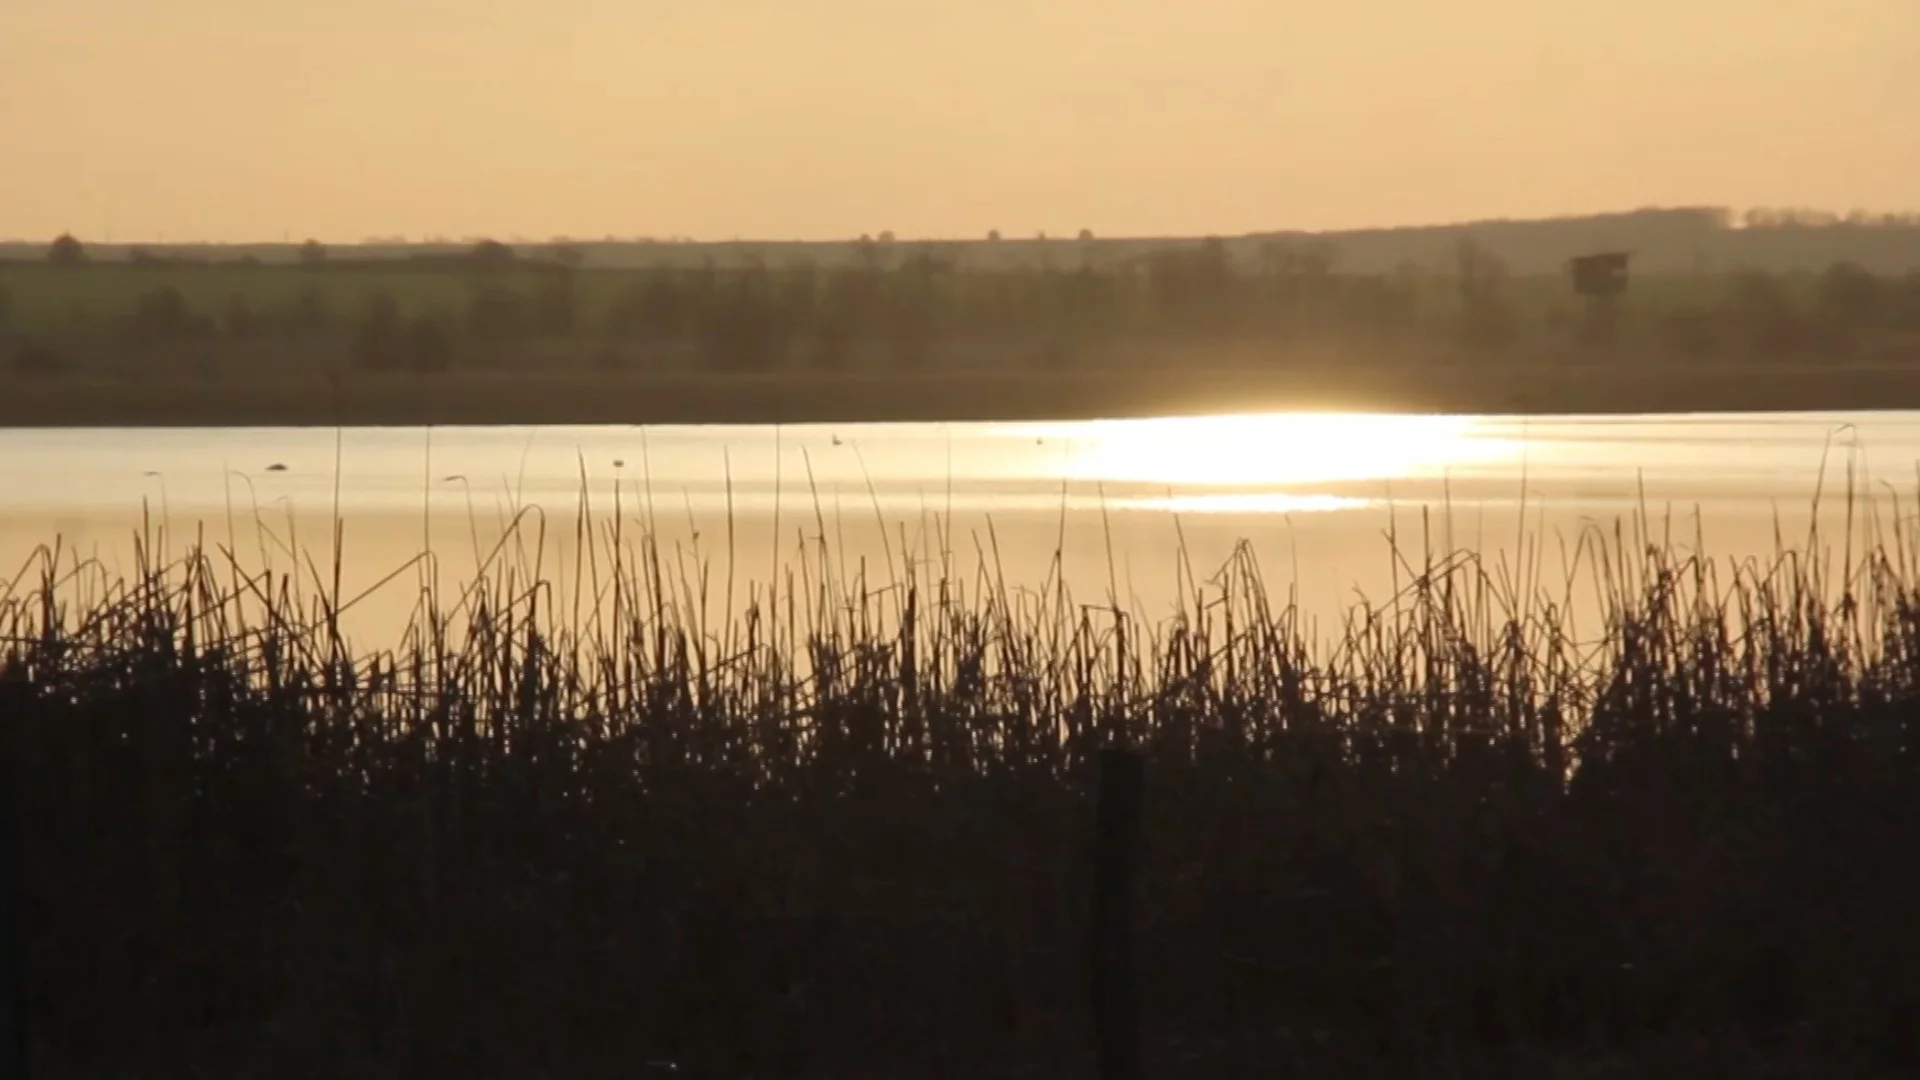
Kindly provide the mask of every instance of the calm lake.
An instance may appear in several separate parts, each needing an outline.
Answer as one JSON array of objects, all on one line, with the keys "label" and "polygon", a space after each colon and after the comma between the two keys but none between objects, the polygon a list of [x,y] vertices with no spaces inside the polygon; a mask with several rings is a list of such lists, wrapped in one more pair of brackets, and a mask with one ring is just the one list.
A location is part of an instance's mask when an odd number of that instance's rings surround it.
[{"label": "calm lake", "polygon": [[[1675,545],[1732,561],[1771,554],[1778,538],[1804,546],[1820,492],[1821,545],[1860,547],[1863,529],[1890,535],[1920,490],[1920,412],[1519,418],[1301,414],[1044,424],[880,425],[834,427],[0,430],[0,579],[40,579],[35,554],[58,543],[63,559],[92,559],[106,575],[132,570],[142,527],[177,555],[197,539],[249,568],[290,567],[296,550],[329,575],[335,522],[341,533],[343,592],[371,594],[356,607],[356,634],[378,636],[404,617],[423,573],[449,584],[506,560],[558,583],[599,572],[579,539],[582,521],[597,545],[654,543],[682,579],[727,580],[737,610],[759,585],[828,566],[843,579],[882,589],[910,564],[978,584],[984,572],[1017,588],[1064,581],[1077,599],[1163,617],[1239,550],[1257,561],[1268,587],[1324,621],[1362,600],[1383,601],[1427,551],[1475,550],[1493,572],[1553,593],[1592,575],[1580,544],[1634,538],[1636,518]],[[1390,534],[1408,562],[1396,568]]]}]

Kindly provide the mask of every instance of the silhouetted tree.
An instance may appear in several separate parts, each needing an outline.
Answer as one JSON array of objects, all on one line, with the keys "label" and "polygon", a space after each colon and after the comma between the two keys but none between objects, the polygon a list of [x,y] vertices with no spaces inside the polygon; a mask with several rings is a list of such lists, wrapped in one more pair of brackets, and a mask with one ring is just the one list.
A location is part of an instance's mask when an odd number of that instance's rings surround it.
[{"label": "silhouetted tree", "polygon": [[48,261],[55,265],[78,265],[86,260],[86,252],[80,241],[70,234],[64,232],[51,243],[48,253]]},{"label": "silhouetted tree", "polygon": [[1511,338],[1514,328],[1513,313],[1499,293],[1507,274],[1504,262],[1471,237],[1463,237],[1456,246],[1455,258],[1458,288],[1461,300],[1460,332],[1471,344],[1490,345],[1502,343]]},{"label": "silhouetted tree", "polygon": [[1077,236],[1080,243],[1088,243],[1094,240],[1095,236],[1091,229],[1087,228],[1082,228]]},{"label": "silhouetted tree", "polygon": [[908,258],[889,283],[887,294],[887,333],[896,364],[911,369],[923,366],[936,335],[938,281],[945,268],[924,248]]},{"label": "silhouetted tree", "polygon": [[1187,258],[1185,273],[1187,278],[1188,316],[1197,331],[1206,334],[1216,334],[1229,330],[1233,316],[1235,286],[1231,258],[1224,240],[1217,236],[1208,236]]},{"label": "silhouetted tree", "polygon": [[1877,320],[1881,302],[1881,280],[1854,262],[1840,262],[1832,265],[1822,274],[1819,285],[1819,303],[1828,315],[1855,327],[1864,326]]},{"label": "silhouetted tree", "polygon": [[526,337],[534,326],[532,306],[524,295],[509,286],[487,284],[475,289],[469,300],[466,319],[466,330],[470,337],[491,341],[515,340]]},{"label": "silhouetted tree", "polygon": [[331,313],[326,294],[314,285],[307,285],[294,299],[289,321],[295,333],[308,336],[321,334],[327,330],[332,321]]},{"label": "silhouetted tree", "polygon": [[1897,285],[1892,303],[1898,323],[1902,329],[1910,331],[1920,331],[1920,268],[1906,274]]},{"label": "silhouetted tree", "polygon": [[856,267],[832,272],[824,283],[816,325],[812,365],[825,370],[836,370],[847,366],[858,344],[871,340],[881,316],[885,298],[881,275],[875,265],[864,263]]},{"label": "silhouetted tree", "polygon": [[1191,266],[1179,251],[1157,250],[1145,256],[1146,293],[1154,322],[1164,325],[1171,325],[1186,319],[1192,300],[1193,285]]},{"label": "silhouetted tree", "polygon": [[1761,271],[1748,271],[1736,277],[1733,305],[1734,313],[1741,323],[1749,346],[1756,355],[1780,357],[1800,351],[1804,334],[1799,313],[1795,311],[1791,299],[1777,277]]},{"label": "silhouetted tree", "polygon": [[228,296],[220,321],[220,328],[223,335],[229,338],[242,340],[254,337],[258,333],[259,325],[247,295],[239,291],[234,291]]},{"label": "silhouetted tree", "polygon": [[1338,309],[1346,327],[1358,333],[1374,337],[1387,337],[1408,331],[1412,326],[1417,298],[1405,279],[1392,275],[1365,275],[1344,277],[1345,287],[1338,295]]},{"label": "silhouetted tree", "polygon": [[406,330],[405,353],[409,369],[420,374],[439,374],[452,369],[454,357],[453,336],[449,319],[443,315],[422,313],[411,319]]},{"label": "silhouetted tree", "polygon": [[518,258],[513,248],[504,243],[489,239],[484,239],[477,242],[470,251],[468,257],[470,262],[481,269],[497,269],[512,265]]},{"label": "silhouetted tree", "polygon": [[991,229],[986,236],[989,243],[999,243],[1002,239],[1002,233],[997,229]]},{"label": "silhouetted tree", "polygon": [[764,268],[754,267],[743,273],[732,287],[716,298],[716,303],[707,313],[701,342],[706,363],[715,368],[728,371],[760,371],[771,367],[782,349],[781,330],[771,302],[770,286]]},{"label": "silhouetted tree", "polygon": [[143,246],[133,246],[127,250],[127,259],[130,264],[138,268],[149,269],[159,268],[167,265],[170,260],[157,256]]},{"label": "silhouetted tree", "polygon": [[367,297],[357,332],[354,355],[356,365],[366,370],[391,371],[401,366],[404,348],[402,337],[404,328],[398,303],[392,295],[384,291],[375,291]]},{"label": "silhouetted tree", "polygon": [[[1261,244],[1259,251],[1262,300],[1267,328],[1287,334],[1302,332],[1318,318],[1323,317],[1333,289],[1328,281],[1336,254],[1328,244],[1290,245],[1268,240]],[[1365,318],[1360,312],[1374,300],[1382,300],[1395,290],[1386,288],[1379,296],[1344,305],[1343,312],[1350,321]]]},{"label": "silhouetted tree", "polygon": [[1501,260],[1472,238],[1463,238],[1456,244],[1455,261],[1458,287],[1464,306],[1469,306],[1490,296],[1505,277],[1505,267]]},{"label": "silhouetted tree", "polygon": [[1049,366],[1063,367],[1075,364],[1104,336],[1113,313],[1111,279],[1084,265],[1072,272],[1044,271],[1041,280],[1047,303],[1042,328],[1041,360]]},{"label": "silhouetted tree", "polygon": [[818,267],[811,260],[801,259],[791,265],[782,277],[778,305],[797,327],[811,326],[817,314],[819,305],[821,275]]},{"label": "silhouetted tree", "polygon": [[1719,321],[1712,312],[1695,306],[1685,306],[1669,313],[1662,319],[1662,331],[1669,346],[1682,355],[1694,359],[1709,357],[1718,352],[1720,337]]},{"label": "silhouetted tree", "polygon": [[542,273],[533,298],[533,320],[536,331],[543,336],[564,337],[575,332],[577,320],[576,292],[575,288],[576,270],[563,265]]},{"label": "silhouetted tree", "polygon": [[131,336],[137,340],[154,342],[172,340],[193,336],[202,328],[201,322],[191,311],[181,291],[173,285],[165,285],[145,291],[138,298],[128,326]]},{"label": "silhouetted tree", "polygon": [[316,240],[309,238],[301,245],[298,255],[298,259],[301,265],[308,267],[318,267],[326,262],[328,255],[327,249]]},{"label": "silhouetted tree", "polygon": [[837,371],[845,369],[849,357],[851,337],[848,318],[839,310],[831,307],[823,312],[812,328],[811,345],[806,357],[807,365],[814,370]]},{"label": "silhouetted tree", "polygon": [[617,298],[609,315],[608,329],[616,337],[640,340],[658,344],[682,340],[687,323],[681,276],[669,270],[651,271],[645,285],[630,287]]}]

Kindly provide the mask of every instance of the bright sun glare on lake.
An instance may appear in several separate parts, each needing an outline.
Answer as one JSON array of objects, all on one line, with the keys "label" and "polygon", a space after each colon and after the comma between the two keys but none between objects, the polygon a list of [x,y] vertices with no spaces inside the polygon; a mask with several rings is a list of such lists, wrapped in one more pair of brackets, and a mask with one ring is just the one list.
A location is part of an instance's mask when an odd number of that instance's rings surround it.
[{"label": "bright sun glare on lake", "polygon": [[1065,467],[1066,479],[1084,482],[1167,487],[1167,498],[1123,503],[1176,511],[1265,513],[1346,509],[1365,504],[1364,500],[1300,488],[1438,477],[1457,467],[1510,461],[1519,451],[1509,440],[1481,434],[1473,417],[1336,413],[1291,413],[1105,421],[1075,427]]},{"label": "bright sun glare on lake", "polygon": [[1228,488],[1310,485],[1437,476],[1454,466],[1503,460],[1513,452],[1504,440],[1475,438],[1472,417],[1365,414],[1297,413],[1105,421],[1079,428],[1068,468],[1069,478],[1076,480]]}]

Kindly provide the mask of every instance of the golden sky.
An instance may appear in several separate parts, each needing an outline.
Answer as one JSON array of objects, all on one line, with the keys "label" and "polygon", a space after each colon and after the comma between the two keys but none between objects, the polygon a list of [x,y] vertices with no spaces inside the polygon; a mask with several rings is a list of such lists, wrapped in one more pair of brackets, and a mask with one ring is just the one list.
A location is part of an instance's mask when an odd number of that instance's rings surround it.
[{"label": "golden sky", "polygon": [[575,235],[838,238],[890,229],[904,237],[1031,233],[1170,234],[1383,225],[1692,203],[1920,209],[1920,0],[920,0],[0,0],[0,236],[152,240]]}]

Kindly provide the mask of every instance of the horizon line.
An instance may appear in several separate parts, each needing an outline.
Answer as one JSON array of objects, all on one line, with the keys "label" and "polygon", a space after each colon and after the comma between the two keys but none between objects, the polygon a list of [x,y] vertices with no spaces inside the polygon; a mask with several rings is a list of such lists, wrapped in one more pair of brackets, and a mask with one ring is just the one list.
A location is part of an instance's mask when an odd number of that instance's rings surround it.
[{"label": "horizon line", "polygon": [[1235,233],[1141,234],[1058,233],[1009,233],[998,229],[969,235],[896,236],[887,229],[852,237],[812,238],[732,237],[714,240],[676,234],[586,237],[557,234],[545,238],[478,234],[464,237],[432,236],[367,236],[352,240],[323,240],[308,235],[294,241],[284,229],[281,239],[266,240],[202,239],[176,240],[161,236],[151,240],[103,238],[90,240],[70,230],[48,238],[0,237],[0,246],[41,245],[67,235],[86,243],[112,247],[196,248],[201,247],[298,248],[311,241],[335,247],[429,246],[467,246],[487,240],[523,245],[602,244],[674,246],[781,245],[807,246],[856,244],[866,240],[903,245],[926,244],[983,244],[997,241],[1010,244],[1047,242],[1144,243],[1211,239],[1234,240],[1279,236],[1351,236],[1359,234],[1446,230],[1479,227],[1546,224],[1651,215],[1698,215],[1716,218],[1715,227],[1735,231],[1751,227],[1745,216],[1768,212],[1792,215],[1813,215],[1828,220],[1790,228],[1851,227],[1920,226],[1920,211],[1853,211],[1842,213],[1810,207],[1750,207],[1739,213],[1726,204],[1655,204],[1631,208],[1534,216],[1477,218],[1324,229],[1272,228]]}]

